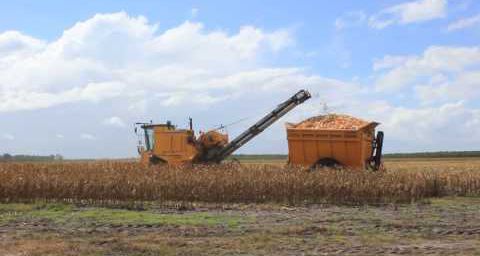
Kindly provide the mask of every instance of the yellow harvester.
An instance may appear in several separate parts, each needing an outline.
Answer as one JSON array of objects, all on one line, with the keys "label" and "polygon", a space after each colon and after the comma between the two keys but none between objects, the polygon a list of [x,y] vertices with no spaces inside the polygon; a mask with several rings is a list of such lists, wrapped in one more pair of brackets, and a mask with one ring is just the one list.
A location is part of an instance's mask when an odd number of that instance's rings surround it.
[{"label": "yellow harvester", "polygon": [[276,107],[273,111],[269,113],[230,142],[228,140],[228,135],[214,130],[196,136],[190,118],[190,127],[187,129],[178,129],[169,122],[164,124],[142,123],[137,123],[135,130],[138,134],[138,128],[142,129],[142,138],[139,142],[138,150],[141,156],[141,162],[151,164],[166,163],[172,165],[176,165],[192,163],[219,163],[268,127],[298,105],[309,99],[311,96],[309,92],[305,90],[301,90]]}]

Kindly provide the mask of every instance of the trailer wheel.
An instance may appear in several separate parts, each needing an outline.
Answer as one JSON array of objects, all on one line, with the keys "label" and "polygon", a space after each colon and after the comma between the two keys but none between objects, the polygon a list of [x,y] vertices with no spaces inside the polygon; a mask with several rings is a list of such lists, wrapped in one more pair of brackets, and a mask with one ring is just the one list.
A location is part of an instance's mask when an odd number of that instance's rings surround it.
[{"label": "trailer wheel", "polygon": [[342,165],[336,160],[332,158],[323,158],[321,159],[320,159],[313,165],[311,169],[326,168],[324,167],[330,168],[334,168],[336,169],[341,167]]},{"label": "trailer wheel", "polygon": [[375,170],[379,170],[381,166],[382,154],[383,143],[384,135],[383,131],[379,131],[377,134],[375,141],[376,145],[374,159],[374,168]]}]

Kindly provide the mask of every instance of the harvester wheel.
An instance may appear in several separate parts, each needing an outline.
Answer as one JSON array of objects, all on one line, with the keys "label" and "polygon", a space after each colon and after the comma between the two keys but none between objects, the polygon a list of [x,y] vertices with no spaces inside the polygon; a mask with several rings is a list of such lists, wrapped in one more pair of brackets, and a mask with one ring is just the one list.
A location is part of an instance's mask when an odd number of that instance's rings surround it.
[{"label": "harvester wheel", "polygon": [[166,161],[156,156],[151,156],[149,159],[150,166],[151,165],[165,164],[166,162]]},{"label": "harvester wheel", "polygon": [[384,135],[383,131],[379,131],[377,134],[375,141],[376,146],[375,150],[374,161],[374,168],[375,170],[379,170],[381,166],[382,162],[381,163],[382,157],[382,152]]},{"label": "harvester wheel", "polygon": [[313,165],[311,169],[314,170],[314,169],[327,167],[328,168],[340,168],[341,166],[341,164],[336,160],[332,158],[323,158],[321,159],[320,159]]}]

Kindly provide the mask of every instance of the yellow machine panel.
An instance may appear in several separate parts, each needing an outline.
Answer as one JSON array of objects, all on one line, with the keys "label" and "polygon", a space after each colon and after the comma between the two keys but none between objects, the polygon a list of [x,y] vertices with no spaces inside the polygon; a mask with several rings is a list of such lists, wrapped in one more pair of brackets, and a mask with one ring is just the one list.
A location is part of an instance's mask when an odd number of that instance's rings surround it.
[{"label": "yellow machine panel", "polygon": [[155,136],[153,150],[153,154],[157,156],[161,156],[162,160],[172,164],[178,164],[188,162],[192,160],[197,153],[197,151],[192,141],[188,140],[192,138],[192,132],[189,130],[170,130],[166,129],[156,128],[154,131]]},{"label": "yellow machine panel", "polygon": [[185,129],[176,129],[174,126],[161,124],[162,125],[155,125],[145,126],[145,142],[147,149],[142,151],[142,162],[147,163],[167,163],[174,165],[191,162],[197,152],[193,139],[193,131]]}]

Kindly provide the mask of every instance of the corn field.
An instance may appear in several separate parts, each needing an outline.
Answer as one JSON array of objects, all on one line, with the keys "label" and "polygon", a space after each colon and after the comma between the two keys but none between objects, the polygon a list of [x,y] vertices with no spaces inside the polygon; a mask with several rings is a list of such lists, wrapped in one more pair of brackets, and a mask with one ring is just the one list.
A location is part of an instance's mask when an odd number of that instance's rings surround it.
[{"label": "corn field", "polygon": [[295,205],[317,203],[352,204],[366,204],[412,202],[432,197],[453,196],[480,196],[480,168],[474,166],[460,170],[449,168],[441,169],[421,168],[414,170],[403,170],[399,168],[382,173],[322,169],[314,171],[308,171],[297,168],[262,165],[250,165],[246,166],[234,165],[200,166],[177,168],[161,166],[148,168],[136,163],[128,162],[94,162],[48,163],[0,163],[0,202],[22,202],[39,200],[95,203],[152,202],[164,203],[171,202],[251,203],[285,203]]}]

